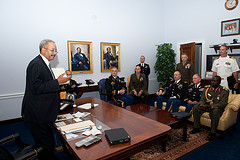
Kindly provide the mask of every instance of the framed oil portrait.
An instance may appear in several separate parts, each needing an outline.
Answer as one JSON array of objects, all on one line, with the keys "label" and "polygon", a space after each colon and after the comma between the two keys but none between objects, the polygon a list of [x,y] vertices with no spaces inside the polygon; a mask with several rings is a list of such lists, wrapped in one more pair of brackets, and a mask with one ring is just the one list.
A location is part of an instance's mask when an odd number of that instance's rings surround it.
[{"label": "framed oil portrait", "polygon": [[231,20],[222,21],[221,24],[221,35],[222,37],[225,36],[239,35],[240,33],[240,26],[239,28],[240,19],[233,19]]},{"label": "framed oil portrait", "polygon": [[117,68],[119,72],[121,70],[120,55],[120,43],[109,43],[101,42],[101,72],[110,72],[110,71],[113,66]]},{"label": "framed oil portrait", "polygon": [[93,73],[92,56],[92,42],[71,41],[68,41],[68,56],[69,66],[69,70],[72,71],[72,74],[80,74],[89,73]]}]

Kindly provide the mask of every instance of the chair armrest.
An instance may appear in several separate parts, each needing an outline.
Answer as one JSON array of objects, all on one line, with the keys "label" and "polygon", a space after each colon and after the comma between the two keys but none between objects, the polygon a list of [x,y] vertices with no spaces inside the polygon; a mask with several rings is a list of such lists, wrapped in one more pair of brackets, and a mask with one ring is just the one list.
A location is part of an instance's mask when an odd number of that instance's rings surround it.
[{"label": "chair armrest", "polygon": [[32,146],[28,146],[22,150],[22,153],[24,154],[18,154],[18,157],[16,158],[21,159],[31,159],[38,156],[41,151],[42,153],[43,149],[44,148],[40,147],[35,148]]},{"label": "chair armrest", "polygon": [[102,95],[107,95],[111,96],[112,99],[114,103],[114,105],[117,105],[117,102],[115,98],[114,99],[114,94],[112,93],[107,93],[101,92]]},{"label": "chair armrest", "polygon": [[12,141],[19,137],[19,135],[20,134],[16,133],[15,134],[5,137],[0,140],[0,143],[1,145]]},{"label": "chair armrest", "polygon": [[237,112],[239,108],[239,106],[235,104],[228,104],[227,106],[230,110],[230,107],[233,111]]},{"label": "chair armrest", "polygon": [[240,107],[240,95],[232,95],[230,96],[234,96],[230,102],[228,103],[227,107],[231,108],[232,109],[234,110],[232,111],[238,111],[238,110]]}]

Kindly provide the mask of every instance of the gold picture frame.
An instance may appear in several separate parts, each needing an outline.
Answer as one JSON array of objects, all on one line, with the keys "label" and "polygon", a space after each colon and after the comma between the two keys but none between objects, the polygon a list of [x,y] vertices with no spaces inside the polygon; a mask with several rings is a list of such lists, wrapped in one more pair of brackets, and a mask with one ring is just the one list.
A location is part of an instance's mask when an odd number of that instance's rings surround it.
[{"label": "gold picture frame", "polygon": [[115,66],[116,68],[117,66],[118,71],[121,71],[120,50],[120,43],[109,43],[101,42],[101,72],[109,72],[111,71],[111,67]]},{"label": "gold picture frame", "polygon": [[72,74],[78,74],[93,73],[92,55],[92,42],[73,41],[68,41],[68,54],[69,70],[72,71]]}]

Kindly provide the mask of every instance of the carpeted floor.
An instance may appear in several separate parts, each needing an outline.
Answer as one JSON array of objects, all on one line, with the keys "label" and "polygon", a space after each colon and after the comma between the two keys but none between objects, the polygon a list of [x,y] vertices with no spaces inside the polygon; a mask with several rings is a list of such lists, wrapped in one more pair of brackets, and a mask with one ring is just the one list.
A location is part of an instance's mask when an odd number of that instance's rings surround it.
[{"label": "carpeted floor", "polygon": [[[169,135],[169,140],[167,143],[167,151],[165,152],[162,151],[162,148],[160,144],[149,148],[130,157],[131,160],[169,160],[176,159],[190,152],[207,143],[209,142],[204,139],[207,137],[209,131],[207,131],[203,129],[201,133],[199,133],[192,135],[188,134],[188,141],[186,142],[182,140],[182,128],[178,128],[180,129],[171,130],[170,134]],[[192,125],[188,125],[188,129],[187,133],[189,133],[189,131],[193,129]]]}]

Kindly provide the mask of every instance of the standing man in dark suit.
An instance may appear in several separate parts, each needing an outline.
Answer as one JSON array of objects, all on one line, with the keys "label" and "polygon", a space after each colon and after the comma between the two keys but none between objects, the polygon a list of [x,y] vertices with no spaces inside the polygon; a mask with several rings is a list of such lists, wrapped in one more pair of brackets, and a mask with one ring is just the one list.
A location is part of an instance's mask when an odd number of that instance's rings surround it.
[{"label": "standing man in dark suit", "polygon": [[137,66],[140,66],[141,70],[141,73],[145,74],[145,75],[147,82],[147,90],[148,92],[149,81],[149,77],[148,77],[150,73],[150,69],[149,64],[143,62],[145,62],[145,57],[143,56],[141,56],[140,59],[141,64],[140,62]]},{"label": "standing man in dark suit", "polygon": [[53,129],[52,127],[53,123],[56,119],[60,106],[60,95],[59,93],[60,89],[59,85],[68,81],[72,76],[65,76],[64,77],[65,73],[61,74],[56,80],[50,66],[49,61],[53,60],[57,53],[57,49],[54,41],[46,39],[42,40],[39,46],[40,51],[40,55],[34,58],[29,64],[27,68],[26,75],[26,85],[25,92],[22,104],[22,115],[25,121],[29,126],[37,147],[38,146],[43,147],[43,151],[40,155],[40,159],[48,160],[49,159],[56,159],[54,152],[54,144]]}]

